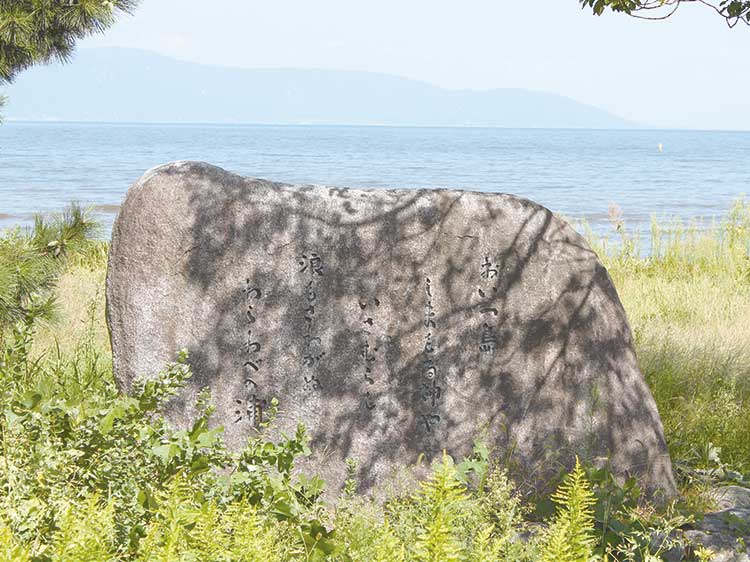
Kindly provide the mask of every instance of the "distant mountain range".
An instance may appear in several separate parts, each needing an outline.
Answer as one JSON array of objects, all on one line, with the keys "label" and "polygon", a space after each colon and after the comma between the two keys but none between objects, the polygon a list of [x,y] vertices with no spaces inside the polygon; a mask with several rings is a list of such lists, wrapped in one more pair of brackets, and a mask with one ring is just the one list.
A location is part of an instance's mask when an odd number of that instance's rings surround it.
[{"label": "distant mountain range", "polygon": [[555,94],[517,89],[500,89],[484,91],[448,90],[418,81],[378,73],[347,71],[283,69],[247,69],[211,66],[179,61],[147,51],[118,48],[80,50],[71,64],[35,68],[22,74],[6,91],[11,100],[5,110],[7,119],[41,121],[172,122],[375,125],[466,126],[530,128],[631,128],[634,124],[601,109]]}]

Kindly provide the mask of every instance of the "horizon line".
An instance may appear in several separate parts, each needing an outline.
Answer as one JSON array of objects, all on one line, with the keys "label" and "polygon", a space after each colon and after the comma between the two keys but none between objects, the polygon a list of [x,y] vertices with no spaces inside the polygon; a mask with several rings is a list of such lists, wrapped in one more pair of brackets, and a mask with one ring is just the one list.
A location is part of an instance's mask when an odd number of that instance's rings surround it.
[{"label": "horizon line", "polygon": [[278,123],[254,122],[177,121],[115,121],[81,120],[29,119],[6,117],[0,126],[14,123],[40,125],[46,124],[55,125],[129,125],[152,126],[209,126],[230,127],[234,126],[257,127],[273,127],[356,128],[451,129],[513,130],[529,130],[542,131],[546,130],[569,131],[615,131],[638,132],[686,132],[731,133],[749,133],[750,129],[729,129],[666,127],[646,127],[642,126],[624,127],[510,127],[487,125],[426,125],[404,124],[370,123],[365,124],[353,123],[308,123],[304,122],[296,123],[282,122]]}]

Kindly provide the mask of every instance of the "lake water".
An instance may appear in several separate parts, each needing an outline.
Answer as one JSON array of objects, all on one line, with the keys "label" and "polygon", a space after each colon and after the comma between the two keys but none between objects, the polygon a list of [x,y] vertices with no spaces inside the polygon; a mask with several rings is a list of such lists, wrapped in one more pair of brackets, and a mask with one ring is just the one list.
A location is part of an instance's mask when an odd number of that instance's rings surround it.
[{"label": "lake water", "polygon": [[567,130],[530,130],[453,128],[92,124],[7,123],[0,126],[0,228],[29,222],[34,213],[59,210],[72,200],[91,206],[108,231],[128,186],[150,167],[173,160],[186,159],[203,160],[241,174],[292,183],[308,183],[378,189],[392,187],[415,188],[440,187],[511,193],[532,199],[568,217],[585,218],[599,232],[608,228],[608,209],[613,202],[621,208],[625,222],[636,229],[646,226],[651,216],[692,218],[722,216],[740,195],[750,190],[750,133],[732,132]]}]

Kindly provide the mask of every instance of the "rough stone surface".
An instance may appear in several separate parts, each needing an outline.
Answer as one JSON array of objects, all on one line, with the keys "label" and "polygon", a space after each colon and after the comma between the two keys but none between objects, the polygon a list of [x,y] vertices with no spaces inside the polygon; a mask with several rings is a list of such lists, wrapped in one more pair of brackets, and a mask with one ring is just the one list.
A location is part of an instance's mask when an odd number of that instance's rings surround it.
[{"label": "rough stone surface", "polygon": [[711,549],[714,555],[711,561],[718,562],[750,562],[750,509],[733,507],[714,513],[706,514],[701,522],[697,524],[695,529],[684,531],[684,537],[694,547],[701,546]]},{"label": "rough stone surface", "polygon": [[729,485],[719,487],[713,490],[712,495],[715,500],[719,510],[734,508],[750,509],[750,489],[741,486],[733,485]]},{"label": "rough stone surface", "polygon": [[[705,513],[697,522],[677,530],[670,535],[670,539],[677,543],[673,548],[660,554],[666,562],[677,562],[697,560],[696,552],[698,548],[711,549],[713,562],[750,562],[750,489],[732,485],[715,488],[710,494],[717,500],[718,511]],[[658,547],[663,541],[663,536],[656,536],[652,544]]]},{"label": "rough stone surface", "polygon": [[305,468],[319,471],[334,489],[344,482],[346,457],[358,460],[361,491],[375,491],[397,468],[447,452],[458,458],[469,453],[475,437],[511,452],[514,466],[530,482],[541,482],[573,462],[575,455],[600,461],[606,456],[617,473],[636,475],[648,490],[674,491],[671,467],[655,402],[638,368],[625,312],[605,268],[578,234],[544,207],[510,195],[441,190],[360,190],[288,185],[240,177],[206,164],[181,161],[150,170],[130,188],[113,232],[107,284],[108,312],[116,379],[127,390],[136,376],[157,373],[179,348],[188,348],[195,375],[185,392],[169,406],[168,417],[180,427],[190,422],[198,390],[210,387],[228,443],[240,446],[276,396],[282,408],[275,431],[289,432],[301,421],[310,429],[315,456]]}]

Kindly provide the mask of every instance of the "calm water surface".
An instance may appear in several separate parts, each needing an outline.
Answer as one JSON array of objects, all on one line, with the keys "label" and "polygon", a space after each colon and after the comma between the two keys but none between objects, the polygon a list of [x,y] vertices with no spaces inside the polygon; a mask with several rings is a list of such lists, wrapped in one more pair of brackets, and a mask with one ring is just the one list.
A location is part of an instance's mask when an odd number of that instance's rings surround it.
[{"label": "calm water surface", "polygon": [[108,231],[128,186],[152,166],[179,159],[203,160],[241,174],[286,182],[369,188],[405,187],[409,188],[442,187],[511,193],[527,197],[569,217],[586,218],[598,231],[608,228],[607,212],[610,204],[617,203],[630,226],[643,228],[654,214],[661,219],[676,216],[685,218],[721,216],[736,198],[750,190],[750,133],[726,132],[565,130],[512,130],[508,129],[274,126],[74,124],[5,123],[0,128],[0,227],[27,224],[34,212],[57,211],[73,200],[93,207]]}]

